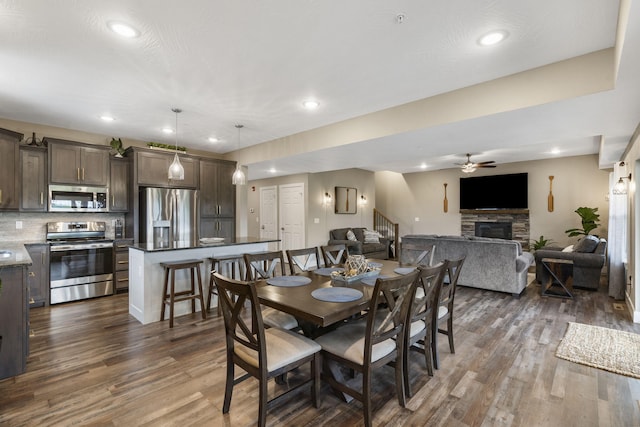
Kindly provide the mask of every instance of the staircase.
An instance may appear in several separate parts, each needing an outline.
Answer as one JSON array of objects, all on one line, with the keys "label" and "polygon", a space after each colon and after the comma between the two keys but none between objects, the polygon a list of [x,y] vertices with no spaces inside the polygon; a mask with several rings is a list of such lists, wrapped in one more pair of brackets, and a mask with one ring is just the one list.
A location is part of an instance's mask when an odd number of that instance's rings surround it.
[{"label": "staircase", "polygon": [[390,255],[392,259],[396,259],[397,255],[396,247],[398,243],[399,234],[399,230],[398,223],[393,222],[374,207],[373,212],[373,229],[379,233],[384,237],[391,240],[391,253]]}]

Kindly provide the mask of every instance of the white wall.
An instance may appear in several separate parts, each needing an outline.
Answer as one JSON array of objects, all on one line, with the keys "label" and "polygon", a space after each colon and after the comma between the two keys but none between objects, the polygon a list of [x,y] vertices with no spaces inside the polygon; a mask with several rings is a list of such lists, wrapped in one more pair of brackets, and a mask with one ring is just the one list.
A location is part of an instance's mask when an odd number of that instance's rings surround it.
[{"label": "white wall", "polygon": [[[250,181],[247,186],[248,190],[247,199],[248,223],[247,228],[249,236],[259,236],[260,202],[260,188],[268,186],[278,186],[283,184],[304,182],[306,191],[306,246],[321,246],[327,243],[329,230],[344,227],[372,227],[373,217],[372,209],[376,206],[374,173],[357,169],[344,170],[314,174],[302,174],[276,178]],[[357,189],[358,200],[363,193],[367,199],[367,205],[358,204],[357,214],[335,214],[333,202],[335,198],[334,190],[336,186],[352,187]],[[324,197],[325,191],[332,195],[331,205],[324,206]]]},{"label": "white wall", "polygon": [[[573,211],[580,206],[598,207],[602,226],[592,233],[606,237],[608,218],[608,172],[598,169],[598,160],[596,155],[590,155],[546,160],[502,164],[494,169],[478,169],[473,176],[505,174],[527,172],[529,182],[529,206],[532,241],[541,235],[553,239],[558,245],[565,246],[576,242],[577,238],[568,238],[564,230],[581,226],[580,217]],[[455,168],[437,171],[412,173],[403,175],[387,172],[377,172],[375,178],[377,208],[384,214],[400,224],[400,235],[413,234],[460,234],[459,191],[459,180],[464,174]],[[553,175],[554,212],[547,212],[547,197],[549,193],[549,175]],[[444,189],[442,185],[447,182],[448,213],[443,212]]]}]

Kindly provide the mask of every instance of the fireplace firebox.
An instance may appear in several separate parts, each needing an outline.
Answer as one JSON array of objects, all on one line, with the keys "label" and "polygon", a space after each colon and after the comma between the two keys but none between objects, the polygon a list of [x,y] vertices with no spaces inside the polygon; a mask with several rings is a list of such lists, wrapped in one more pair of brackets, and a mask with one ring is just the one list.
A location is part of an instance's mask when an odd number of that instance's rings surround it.
[{"label": "fireplace firebox", "polygon": [[511,240],[512,238],[512,222],[475,222],[475,236],[481,237],[498,238],[502,239]]}]

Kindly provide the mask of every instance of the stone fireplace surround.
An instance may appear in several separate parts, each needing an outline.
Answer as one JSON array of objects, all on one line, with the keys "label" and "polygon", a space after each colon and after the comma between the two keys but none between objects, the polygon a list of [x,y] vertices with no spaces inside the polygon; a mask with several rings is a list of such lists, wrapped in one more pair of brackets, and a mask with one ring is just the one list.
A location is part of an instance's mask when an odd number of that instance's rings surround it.
[{"label": "stone fireplace surround", "polygon": [[530,230],[529,209],[512,209],[510,210],[502,209],[496,210],[460,210],[461,216],[461,234],[475,236],[476,222],[496,222],[500,223],[509,222],[512,224],[512,240],[520,242],[523,250],[528,252],[530,239]]}]

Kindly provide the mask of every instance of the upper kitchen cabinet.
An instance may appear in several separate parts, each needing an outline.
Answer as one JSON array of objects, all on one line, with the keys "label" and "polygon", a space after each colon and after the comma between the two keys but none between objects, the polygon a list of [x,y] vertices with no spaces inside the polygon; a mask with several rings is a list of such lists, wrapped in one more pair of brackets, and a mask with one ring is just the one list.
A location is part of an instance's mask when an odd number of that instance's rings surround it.
[{"label": "upper kitchen cabinet", "polygon": [[21,188],[20,211],[47,211],[47,177],[46,173],[47,151],[45,147],[20,146],[20,164]]},{"label": "upper kitchen cabinet", "polygon": [[168,180],[168,171],[169,167],[173,161],[175,153],[167,152],[148,151],[136,149],[135,152],[136,159],[135,168],[137,179],[137,185],[142,186],[182,188],[192,188],[194,189],[198,187],[198,162],[193,158],[184,154],[178,155],[185,172],[185,180]]},{"label": "upper kitchen cabinet", "polygon": [[102,186],[106,187],[109,183],[109,147],[103,146],[98,146],[48,138],[45,138],[48,143],[49,149],[49,157],[50,183],[63,184]]},{"label": "upper kitchen cabinet", "polygon": [[110,160],[110,193],[111,197],[110,204],[110,212],[127,212],[129,209],[129,202],[130,161],[125,158],[112,158]]},{"label": "upper kitchen cabinet", "polygon": [[0,210],[17,210],[19,206],[20,182],[18,178],[19,152],[19,141],[23,139],[23,134],[0,128]]},{"label": "upper kitchen cabinet", "polygon": [[200,161],[200,195],[201,217],[235,217],[235,187],[232,183],[232,176],[235,169],[235,163],[226,161],[204,159]]}]

